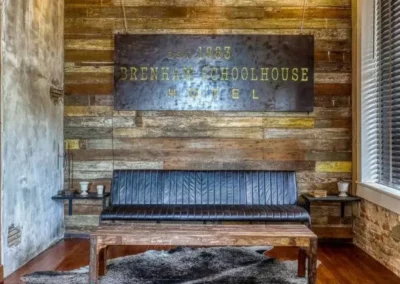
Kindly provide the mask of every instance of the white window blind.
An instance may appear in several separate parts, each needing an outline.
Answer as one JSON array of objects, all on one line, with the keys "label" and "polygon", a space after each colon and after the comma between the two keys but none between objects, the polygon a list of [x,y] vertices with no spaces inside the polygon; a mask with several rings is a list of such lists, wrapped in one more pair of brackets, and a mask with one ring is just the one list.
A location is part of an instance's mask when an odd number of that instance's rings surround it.
[{"label": "white window blind", "polygon": [[375,122],[377,134],[376,148],[377,159],[376,182],[393,188],[400,189],[400,0],[375,0],[375,10],[374,14],[375,20],[374,36],[375,40],[374,48],[372,55],[375,59],[376,74],[375,79],[376,86],[373,88],[376,98],[374,105],[376,117]]}]

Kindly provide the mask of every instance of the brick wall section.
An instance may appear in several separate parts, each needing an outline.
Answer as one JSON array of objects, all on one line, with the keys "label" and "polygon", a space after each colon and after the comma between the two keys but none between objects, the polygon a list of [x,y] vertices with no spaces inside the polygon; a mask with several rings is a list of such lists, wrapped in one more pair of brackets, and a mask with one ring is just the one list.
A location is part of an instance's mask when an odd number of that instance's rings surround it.
[{"label": "brick wall section", "polygon": [[397,214],[375,204],[365,200],[360,203],[360,208],[358,216],[355,218],[354,227],[354,243],[373,257],[379,261],[389,269],[400,276],[400,241],[391,237],[391,231],[393,227],[399,225],[400,221],[400,215]]}]

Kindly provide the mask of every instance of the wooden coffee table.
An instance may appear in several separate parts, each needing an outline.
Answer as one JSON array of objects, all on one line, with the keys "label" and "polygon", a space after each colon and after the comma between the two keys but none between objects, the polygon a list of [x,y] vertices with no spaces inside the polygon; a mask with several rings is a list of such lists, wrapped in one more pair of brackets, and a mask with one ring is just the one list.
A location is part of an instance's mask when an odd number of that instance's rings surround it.
[{"label": "wooden coffee table", "polygon": [[100,226],[90,237],[90,261],[89,284],[97,284],[99,274],[104,275],[106,271],[107,253],[107,246],[118,245],[139,245],[194,246],[198,247],[221,246],[293,246],[299,247],[298,273],[300,277],[305,277],[306,260],[308,255],[308,283],[312,284],[316,283],[317,245],[317,237],[306,225],[204,225],[182,224],[158,224],[129,223],[125,224],[112,224]]}]

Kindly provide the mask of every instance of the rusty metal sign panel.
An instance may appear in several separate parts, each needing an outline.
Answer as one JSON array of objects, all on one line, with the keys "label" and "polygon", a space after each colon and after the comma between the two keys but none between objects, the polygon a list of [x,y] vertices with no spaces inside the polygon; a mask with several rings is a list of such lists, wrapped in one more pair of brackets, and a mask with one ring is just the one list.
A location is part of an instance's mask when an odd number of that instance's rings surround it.
[{"label": "rusty metal sign panel", "polygon": [[116,110],[198,110],[221,111],[300,111],[309,112],[313,110],[314,100],[314,37],[307,35],[115,35],[114,106]]}]

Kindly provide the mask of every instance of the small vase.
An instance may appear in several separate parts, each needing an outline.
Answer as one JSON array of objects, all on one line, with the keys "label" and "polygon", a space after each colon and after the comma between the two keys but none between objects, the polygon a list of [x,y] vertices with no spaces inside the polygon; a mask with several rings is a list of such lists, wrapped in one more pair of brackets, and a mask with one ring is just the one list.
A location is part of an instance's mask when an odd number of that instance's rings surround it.
[{"label": "small vase", "polygon": [[88,190],[89,182],[80,182],[80,187],[81,193],[79,194],[84,195],[88,195]]},{"label": "small vase", "polygon": [[103,195],[104,193],[104,185],[97,185],[97,194],[99,195]]},{"label": "small vase", "polygon": [[349,187],[350,183],[349,182],[341,181],[340,181],[337,183],[339,194],[340,192],[339,197],[347,197],[348,195]]}]

